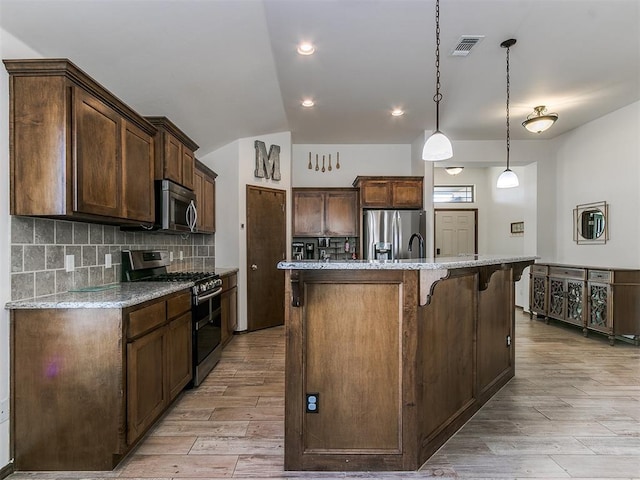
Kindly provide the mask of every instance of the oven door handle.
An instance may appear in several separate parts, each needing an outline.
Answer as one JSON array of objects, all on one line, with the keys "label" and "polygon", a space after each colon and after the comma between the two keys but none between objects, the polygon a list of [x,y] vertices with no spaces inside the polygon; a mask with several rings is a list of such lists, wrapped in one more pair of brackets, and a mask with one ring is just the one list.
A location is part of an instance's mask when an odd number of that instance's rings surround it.
[{"label": "oven door handle", "polygon": [[201,302],[208,300],[217,296],[221,294],[222,290],[222,287],[219,287],[219,288],[215,290],[211,293],[203,296],[197,296],[195,299],[195,304],[197,305]]}]

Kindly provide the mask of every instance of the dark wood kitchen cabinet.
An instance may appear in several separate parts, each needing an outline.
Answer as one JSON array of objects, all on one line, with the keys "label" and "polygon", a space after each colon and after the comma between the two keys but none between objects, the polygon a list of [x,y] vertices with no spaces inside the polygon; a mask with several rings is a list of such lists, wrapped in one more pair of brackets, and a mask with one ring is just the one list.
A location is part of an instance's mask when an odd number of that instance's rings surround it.
[{"label": "dark wood kitchen cabinet", "polygon": [[231,339],[233,334],[237,326],[237,273],[230,273],[230,274],[222,276],[221,311],[221,324],[222,330],[221,341],[224,347]]},{"label": "dark wood kitchen cabinet", "polygon": [[423,209],[423,177],[393,176],[358,176],[354,181],[353,186],[360,189],[361,208],[375,208],[414,209]]},{"label": "dark wood kitchen cabinet", "polygon": [[191,379],[191,332],[190,291],[184,290],[127,308],[18,309],[11,311],[12,424],[15,465],[16,470],[112,470],[135,445]]},{"label": "dark wood kitchen cabinet", "polygon": [[215,183],[217,175],[215,172],[196,159],[195,163],[194,178],[194,191],[196,195],[196,201],[198,216],[196,228],[199,233],[215,233]]},{"label": "dark wood kitchen cabinet", "polygon": [[3,60],[10,75],[10,146],[11,214],[54,217],[114,224],[154,223],[153,177],[154,173],[154,138],[156,128],[136,113],[65,58],[39,60]]},{"label": "dark wood kitchen cabinet", "polygon": [[293,202],[293,237],[354,237],[358,236],[358,193],[356,189],[350,188],[328,188],[324,189],[308,188],[293,188],[292,192]]},{"label": "dark wood kitchen cabinet", "polygon": [[158,129],[158,133],[155,138],[155,150],[156,154],[155,171],[155,180],[169,179],[189,189],[194,190],[194,177],[195,161],[194,152],[200,147],[172,122],[167,117],[146,117],[146,119]]}]

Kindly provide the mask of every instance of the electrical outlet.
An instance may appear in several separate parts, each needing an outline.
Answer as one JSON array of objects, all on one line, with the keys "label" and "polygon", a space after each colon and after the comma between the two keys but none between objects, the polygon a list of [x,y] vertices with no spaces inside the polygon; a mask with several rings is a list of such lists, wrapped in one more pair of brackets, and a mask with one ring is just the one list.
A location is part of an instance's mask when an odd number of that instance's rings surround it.
[{"label": "electrical outlet", "polygon": [[179,251],[179,260],[183,260],[184,259],[183,252],[184,251]]},{"label": "electrical outlet", "polygon": [[307,393],[306,396],[306,412],[309,413],[318,413],[319,411],[319,393]]},{"label": "electrical outlet", "polygon": [[0,402],[0,424],[9,420],[9,399],[7,398],[1,401]]},{"label": "electrical outlet", "polygon": [[105,253],[104,265],[105,263],[105,268],[108,268],[106,269],[112,268],[112,257],[110,253],[106,254]]},{"label": "electrical outlet", "polygon": [[75,256],[72,254],[68,255],[65,255],[65,268],[66,272],[73,272],[75,267]]},{"label": "electrical outlet", "polygon": [[174,260],[174,256],[173,251],[170,251],[169,254],[169,260],[172,261]]}]

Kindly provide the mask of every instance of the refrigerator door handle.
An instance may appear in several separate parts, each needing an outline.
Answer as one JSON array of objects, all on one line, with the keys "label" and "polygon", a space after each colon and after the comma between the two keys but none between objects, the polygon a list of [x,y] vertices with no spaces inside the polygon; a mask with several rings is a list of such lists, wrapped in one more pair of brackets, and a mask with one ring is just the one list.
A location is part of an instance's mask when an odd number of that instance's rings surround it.
[{"label": "refrigerator door handle", "polygon": [[395,211],[393,215],[392,228],[392,233],[393,237],[392,242],[392,260],[395,260],[399,258],[401,237],[401,221],[399,212]]}]

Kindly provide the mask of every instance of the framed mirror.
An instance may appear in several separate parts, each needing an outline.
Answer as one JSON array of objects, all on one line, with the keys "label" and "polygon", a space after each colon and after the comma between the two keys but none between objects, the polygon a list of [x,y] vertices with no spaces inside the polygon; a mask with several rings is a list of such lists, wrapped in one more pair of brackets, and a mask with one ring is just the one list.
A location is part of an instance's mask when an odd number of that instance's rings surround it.
[{"label": "framed mirror", "polygon": [[604,244],[608,239],[608,205],[605,201],[579,205],[574,210],[574,240],[579,244]]}]

